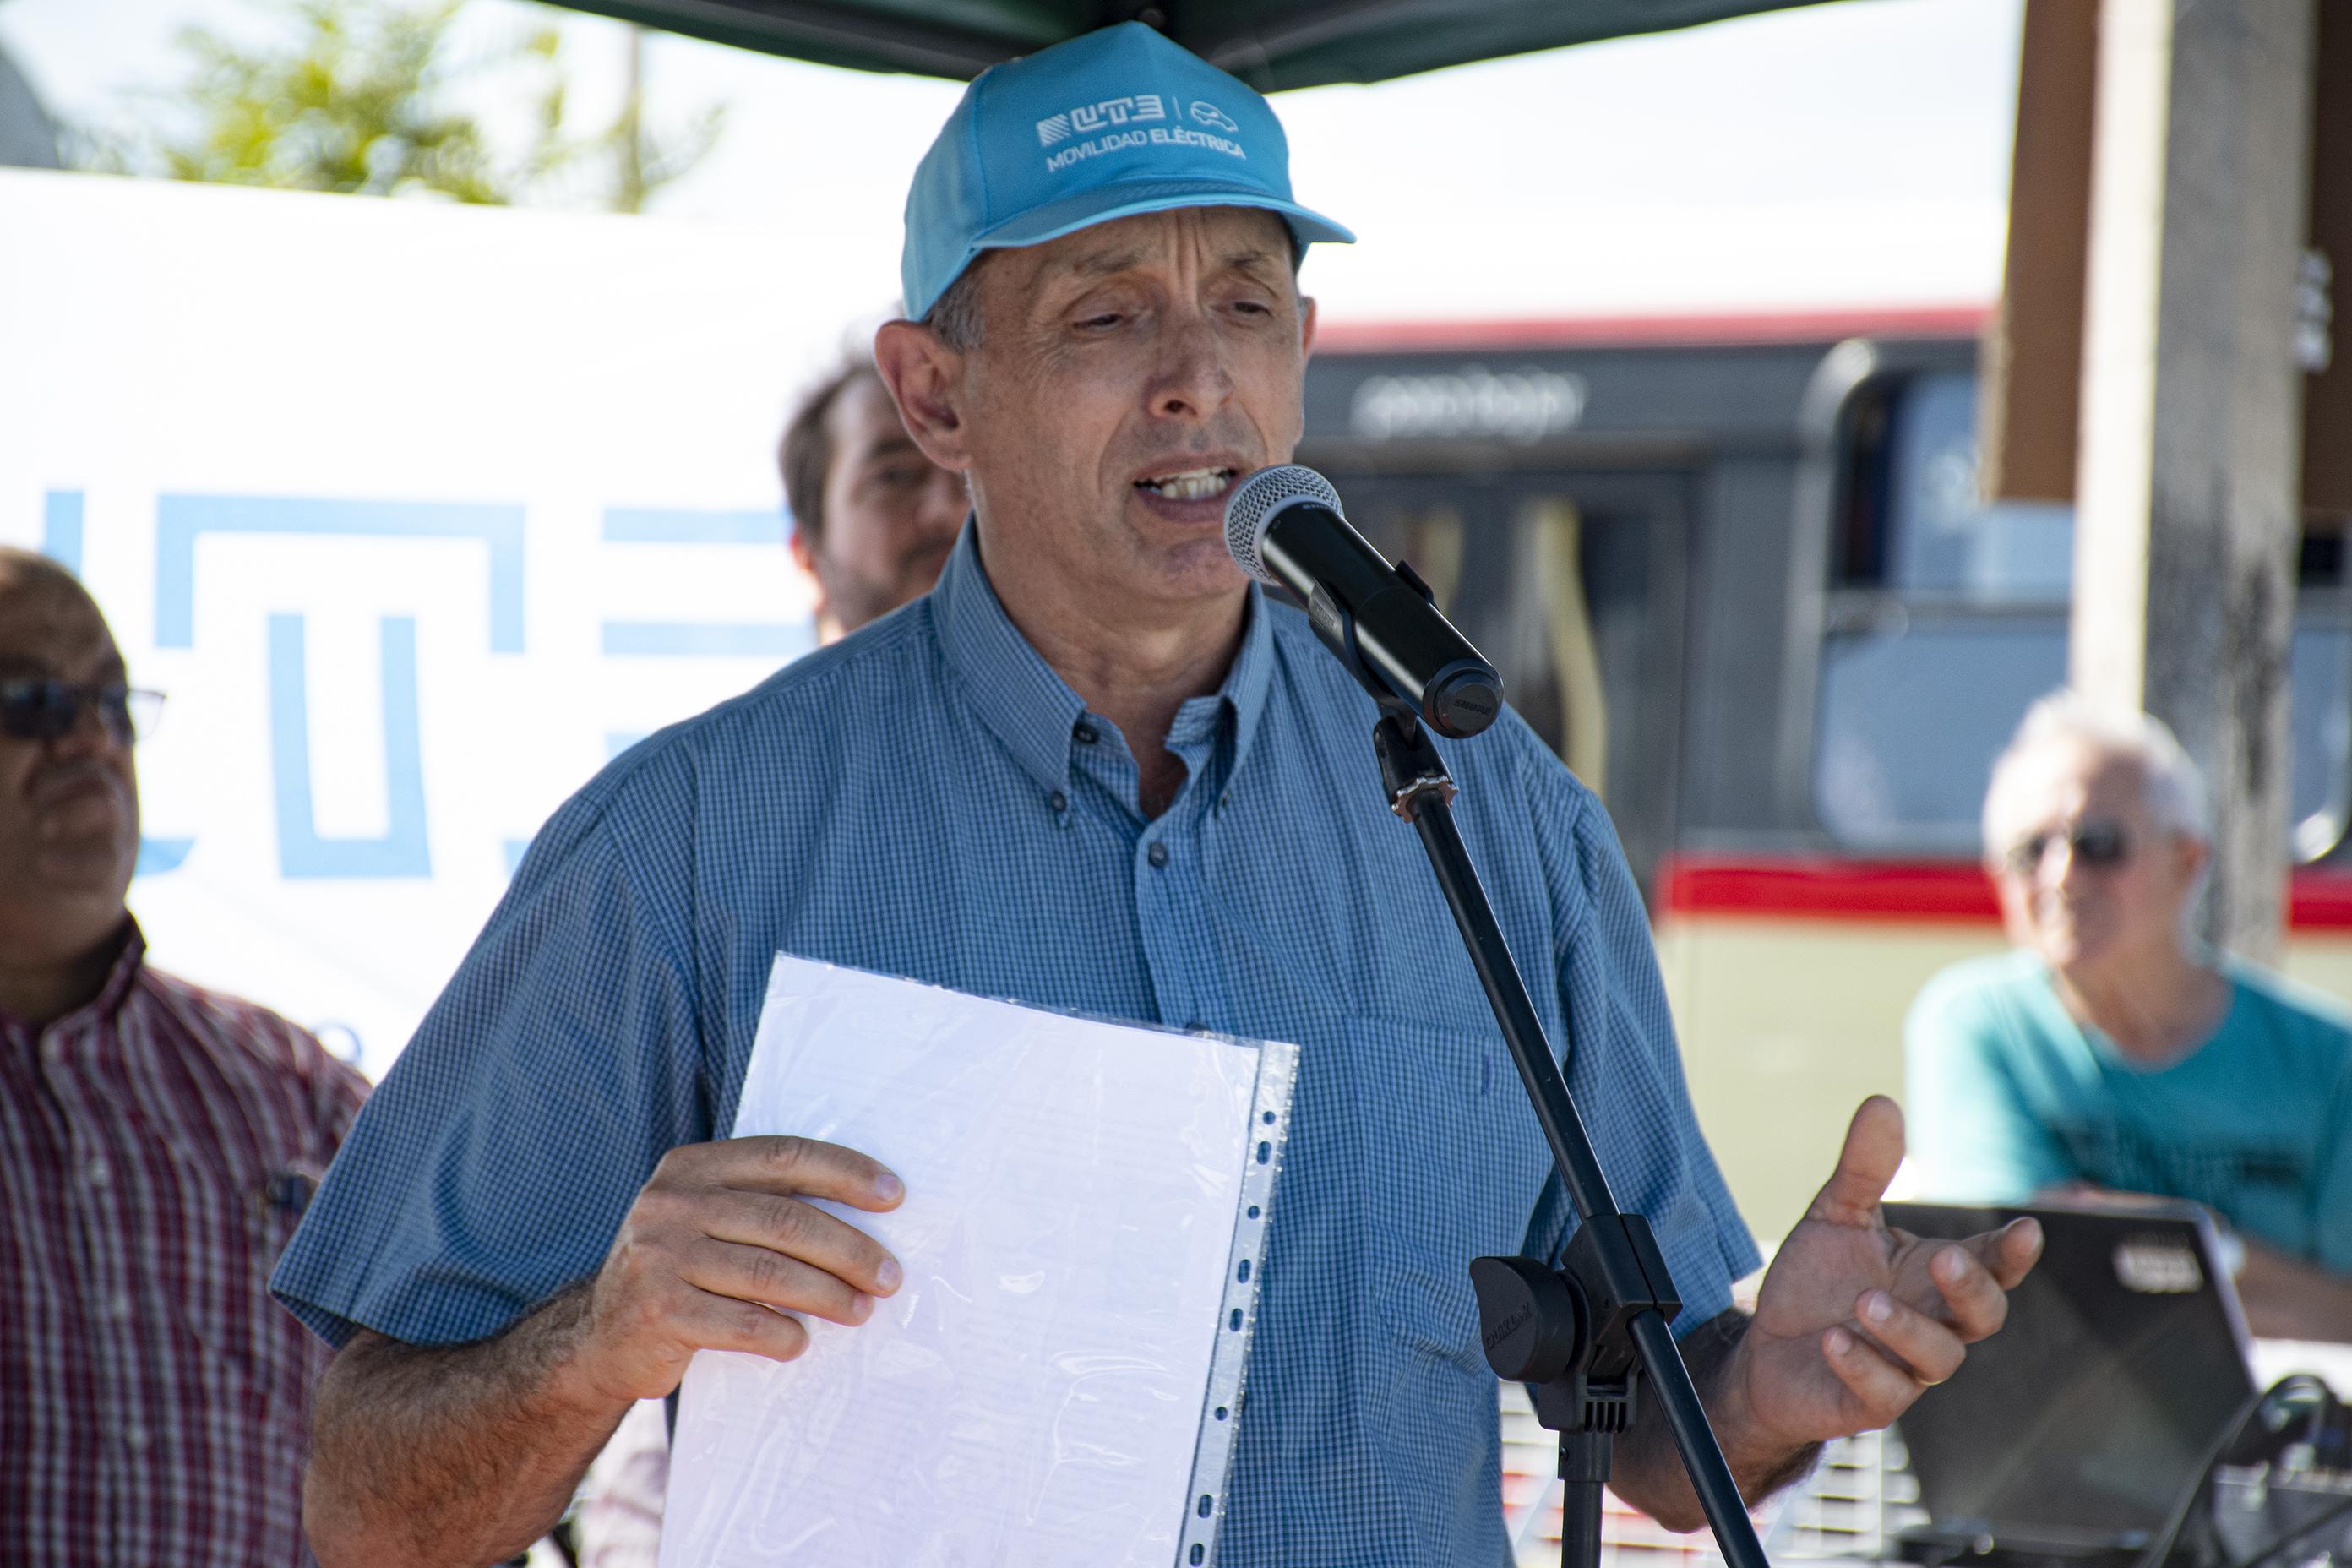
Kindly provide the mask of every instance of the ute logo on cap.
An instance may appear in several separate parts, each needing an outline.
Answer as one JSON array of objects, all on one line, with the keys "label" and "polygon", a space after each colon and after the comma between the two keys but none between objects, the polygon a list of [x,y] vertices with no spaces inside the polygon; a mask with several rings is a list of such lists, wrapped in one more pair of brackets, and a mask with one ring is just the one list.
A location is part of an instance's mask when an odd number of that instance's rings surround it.
[{"label": "ute logo on cap", "polygon": [[1108,127],[1125,125],[1130,121],[1155,121],[1168,118],[1163,101],[1159,94],[1138,94],[1109,99],[1047,117],[1034,123],[1041,146],[1051,146],[1074,135],[1091,135]]},{"label": "ute logo on cap", "polygon": [[[1087,160],[1126,149],[1153,146],[1198,147],[1245,162],[1250,155],[1239,142],[1217,131],[1238,134],[1238,122],[1202,100],[1189,105],[1192,119],[1215,131],[1160,123],[1171,119],[1171,100],[1146,92],[1103,100],[1039,120],[1034,123],[1041,147],[1055,150],[1045,160],[1047,174],[1060,173]],[[1149,129],[1126,128],[1148,123]]]}]

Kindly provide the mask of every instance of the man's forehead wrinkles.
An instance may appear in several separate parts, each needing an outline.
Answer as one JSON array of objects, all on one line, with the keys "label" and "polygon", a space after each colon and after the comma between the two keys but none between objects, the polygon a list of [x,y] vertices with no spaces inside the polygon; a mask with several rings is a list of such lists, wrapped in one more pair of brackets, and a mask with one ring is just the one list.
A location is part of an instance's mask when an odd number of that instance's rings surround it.
[{"label": "man's forehead wrinkles", "polygon": [[1069,270],[1081,277],[1095,278],[1113,276],[1138,268],[1145,264],[1148,255],[1139,247],[1080,254],[1070,259]]},{"label": "man's forehead wrinkles", "polygon": [[[1136,243],[1122,237],[1103,236],[1095,246],[1077,247],[1058,258],[1057,270],[1078,278],[1097,279],[1135,270],[1162,260],[1171,262],[1195,247],[1210,250],[1213,266],[1223,269],[1253,269],[1276,265],[1288,268],[1288,251],[1257,231],[1258,224],[1246,225],[1253,232],[1236,237],[1205,234],[1190,226],[1160,231],[1157,243]],[[1237,226],[1233,221],[1213,226],[1220,228]]]},{"label": "man's forehead wrinkles", "polygon": [[[1081,255],[1071,262],[1070,271],[1087,278],[1113,276],[1142,268],[1161,258],[1137,248]],[[1277,264],[1278,258],[1271,248],[1251,244],[1218,250],[1212,265],[1221,270],[1256,270]],[[1180,247],[1171,247],[1163,258],[1172,261],[1180,252]]]}]

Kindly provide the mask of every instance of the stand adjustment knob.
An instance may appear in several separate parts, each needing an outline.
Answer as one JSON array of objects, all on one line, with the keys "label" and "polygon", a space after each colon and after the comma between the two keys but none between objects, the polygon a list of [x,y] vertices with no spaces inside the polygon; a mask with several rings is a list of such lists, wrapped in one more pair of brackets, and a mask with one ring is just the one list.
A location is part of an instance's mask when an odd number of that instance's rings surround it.
[{"label": "stand adjustment knob", "polygon": [[1471,1260],[1470,1272],[1480,1314],[1482,1341],[1486,1359],[1499,1378],[1538,1384],[1551,1383],[1582,1361],[1588,1331],[1587,1312],[1575,1289],[1560,1273],[1538,1261],[1525,1258],[1481,1258]]}]

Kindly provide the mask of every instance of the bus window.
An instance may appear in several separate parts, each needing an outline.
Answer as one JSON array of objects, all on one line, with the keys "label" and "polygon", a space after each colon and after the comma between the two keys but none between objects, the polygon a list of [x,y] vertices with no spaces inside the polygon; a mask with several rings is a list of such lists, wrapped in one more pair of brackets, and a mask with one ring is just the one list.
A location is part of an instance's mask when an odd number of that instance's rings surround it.
[{"label": "bus window", "polygon": [[1354,479],[1347,487],[1352,520],[1377,550],[1411,562],[1429,583],[1443,610],[1501,671],[1511,707],[1605,801],[1635,876],[1647,893],[1656,865],[1675,842],[1686,584],[1686,531],[1679,483],[1663,475],[1532,470],[1477,474],[1388,472]]},{"label": "bus window", "polygon": [[1814,775],[1814,804],[1825,826],[1847,846],[1874,851],[1924,851],[1971,857],[1977,850],[1979,813],[1991,763],[2032,700],[2063,682],[2065,631],[2063,615],[2032,619],[1952,620],[1927,625],[1897,617],[1883,628],[1831,633],[1823,649]]},{"label": "bus window", "polygon": [[2345,839],[2348,815],[2352,815],[2352,624],[2300,617],[2290,647],[2290,820],[2295,859],[2307,862],[2327,857]]},{"label": "bus window", "polygon": [[[1841,843],[1865,853],[1974,854],[1979,847],[1978,817],[1991,763],[2032,700],[2063,683],[2073,529],[2071,507],[1977,502],[1976,381],[1972,373],[1936,371],[1867,384],[1846,417],[1833,563],[1821,653],[1811,771],[1813,807],[1822,825]],[[2326,857],[2344,838],[2352,781],[2352,606],[2340,585],[2340,550],[2306,548],[2290,658],[2291,772],[2289,820],[2297,860]]]},{"label": "bus window", "polygon": [[1890,411],[1885,508],[1886,585],[1904,594],[1953,595],[1979,603],[2061,603],[2068,596],[2072,562],[2072,509],[2055,503],[2002,503],[1987,508],[1979,501],[1975,374],[1960,371],[1924,374],[1904,382]]}]

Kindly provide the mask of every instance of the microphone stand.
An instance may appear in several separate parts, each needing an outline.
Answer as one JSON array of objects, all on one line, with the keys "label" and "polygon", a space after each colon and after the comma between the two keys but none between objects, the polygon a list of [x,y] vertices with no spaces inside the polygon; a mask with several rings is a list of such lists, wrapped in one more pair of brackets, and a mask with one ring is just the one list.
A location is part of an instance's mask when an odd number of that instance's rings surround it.
[{"label": "microphone stand", "polygon": [[[1530,1258],[1477,1258],[1469,1264],[1487,1359],[1499,1378],[1535,1384],[1537,1418],[1559,1436],[1563,1488],[1562,1568],[1599,1568],[1601,1489],[1610,1477],[1613,1439],[1632,1426],[1643,1382],[1664,1412],[1678,1451],[1728,1568],[1767,1568],[1766,1557],[1669,1325],[1681,1304],[1647,1220],[1619,1209],[1449,808],[1456,789],[1417,713],[1372,675],[1357,652],[1353,625],[1343,616],[1312,617],[1316,632],[1380,704],[1373,742],[1389,805],[1418,833],[1516,1065],[1580,1225],[1564,1251],[1561,1268]],[[1398,573],[1427,597],[1431,591],[1402,563]]]}]

